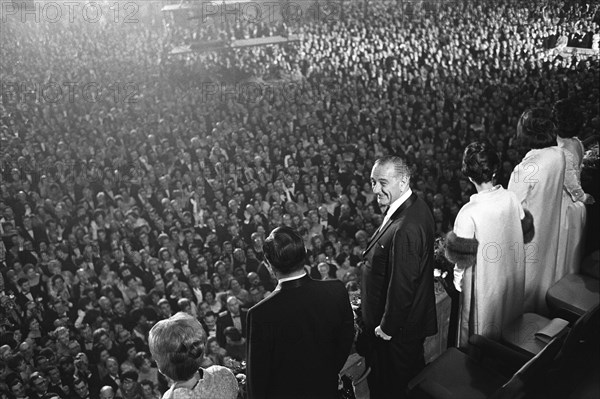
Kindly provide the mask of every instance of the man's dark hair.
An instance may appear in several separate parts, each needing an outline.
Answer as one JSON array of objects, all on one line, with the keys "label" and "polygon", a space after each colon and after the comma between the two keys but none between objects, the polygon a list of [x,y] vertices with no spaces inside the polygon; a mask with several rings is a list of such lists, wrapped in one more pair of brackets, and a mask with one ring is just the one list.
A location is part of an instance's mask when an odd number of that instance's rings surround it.
[{"label": "man's dark hair", "polygon": [[58,274],[57,275],[53,275],[51,278],[51,282],[52,284],[56,284],[56,281],[61,280],[64,282],[64,277],[62,275]]},{"label": "man's dark hair", "polygon": [[229,338],[233,341],[235,342],[239,342],[242,338],[242,336],[238,329],[232,326],[228,326],[224,331],[224,335]]},{"label": "man's dark hair", "polygon": [[340,253],[335,259],[338,264],[339,265],[341,266],[346,260],[349,256],[347,254],[343,253]]},{"label": "man's dark hair", "polygon": [[148,386],[152,389],[150,390],[154,390],[155,386],[154,384],[151,380],[145,379],[143,380],[142,380],[138,383],[142,386]]},{"label": "man's dark hair", "polygon": [[123,348],[126,353],[131,349],[136,349],[136,347],[133,341],[132,341],[129,340],[124,343]]},{"label": "man's dark hair", "polygon": [[82,383],[88,386],[87,382],[85,380],[78,377],[74,377],[76,378],[73,381],[72,386],[74,387]]},{"label": "man's dark hair", "polygon": [[121,374],[121,380],[123,381],[127,379],[137,382],[139,374],[134,370],[129,370]]},{"label": "man's dark hair", "polygon": [[216,313],[212,311],[209,311],[204,314],[204,318],[211,317],[215,317],[216,319],[217,315]]},{"label": "man's dark hair", "polygon": [[25,360],[22,354],[18,352],[8,356],[6,359],[6,363],[7,367],[15,372],[18,368],[19,364],[24,360]]},{"label": "man's dark hair", "polygon": [[55,352],[50,348],[47,347],[40,350],[39,355],[44,357],[48,359],[50,359],[55,356]]},{"label": "man's dark hair", "polygon": [[273,230],[269,236],[265,241],[263,245],[263,249],[264,255],[273,268],[283,274],[287,274],[299,270],[304,266],[306,255],[306,251],[302,237],[294,230],[284,225]]},{"label": "man's dark hair", "polygon": [[25,385],[22,379],[16,374],[12,373],[7,376],[7,381],[6,381],[9,388],[10,389],[19,384],[23,384],[24,387]]}]

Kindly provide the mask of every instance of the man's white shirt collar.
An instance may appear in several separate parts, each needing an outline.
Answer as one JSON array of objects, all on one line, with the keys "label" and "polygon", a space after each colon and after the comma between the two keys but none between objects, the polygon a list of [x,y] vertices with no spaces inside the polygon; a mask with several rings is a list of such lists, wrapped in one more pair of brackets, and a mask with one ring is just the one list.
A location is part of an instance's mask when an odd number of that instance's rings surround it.
[{"label": "man's white shirt collar", "polygon": [[295,280],[302,278],[308,274],[305,271],[302,275],[291,277],[283,278],[278,280],[278,284],[274,291],[281,289],[281,287],[282,283]]},{"label": "man's white shirt collar", "polygon": [[412,190],[409,188],[404,194],[391,204],[387,211],[383,221],[382,226],[383,226],[388,222],[391,217],[400,207],[410,196],[412,194]]}]

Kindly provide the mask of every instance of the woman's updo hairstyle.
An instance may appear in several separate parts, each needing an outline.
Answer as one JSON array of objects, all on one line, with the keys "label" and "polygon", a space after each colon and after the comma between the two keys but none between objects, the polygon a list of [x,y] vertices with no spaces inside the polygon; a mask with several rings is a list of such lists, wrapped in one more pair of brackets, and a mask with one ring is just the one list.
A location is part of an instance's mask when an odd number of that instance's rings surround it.
[{"label": "woman's updo hairstyle", "polygon": [[518,122],[517,129],[517,137],[519,145],[527,149],[540,149],[550,147],[556,145],[556,128],[551,119],[550,112],[543,108],[533,108],[525,111],[521,116]]},{"label": "woman's updo hairstyle", "polygon": [[179,312],[168,319],[160,321],[154,325],[149,334],[149,346],[153,357],[156,361],[159,369],[166,376],[176,381],[188,381],[196,372],[200,368],[204,351],[206,340],[206,335],[204,330],[198,320],[186,313]]},{"label": "woman's updo hairstyle", "polygon": [[579,107],[571,99],[561,99],[554,104],[552,112],[552,118],[556,126],[558,136],[562,138],[571,138],[577,136],[581,130],[583,125],[583,116]]},{"label": "woman's updo hairstyle", "polygon": [[465,149],[463,157],[462,169],[461,170],[464,175],[472,179],[476,184],[480,184],[492,181],[492,180],[500,165],[500,160],[497,153],[489,143],[485,141],[481,142],[474,142],[468,145]]}]

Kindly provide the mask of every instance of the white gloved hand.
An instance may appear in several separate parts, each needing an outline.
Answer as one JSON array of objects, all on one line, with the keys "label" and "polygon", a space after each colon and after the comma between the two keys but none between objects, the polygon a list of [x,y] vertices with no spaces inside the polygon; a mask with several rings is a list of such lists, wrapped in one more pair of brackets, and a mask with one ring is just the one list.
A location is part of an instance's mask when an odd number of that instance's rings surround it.
[{"label": "white gloved hand", "polygon": [[454,277],[453,282],[455,287],[458,292],[462,292],[462,288],[461,287],[464,271],[465,270],[460,268],[456,266],[454,268]]}]

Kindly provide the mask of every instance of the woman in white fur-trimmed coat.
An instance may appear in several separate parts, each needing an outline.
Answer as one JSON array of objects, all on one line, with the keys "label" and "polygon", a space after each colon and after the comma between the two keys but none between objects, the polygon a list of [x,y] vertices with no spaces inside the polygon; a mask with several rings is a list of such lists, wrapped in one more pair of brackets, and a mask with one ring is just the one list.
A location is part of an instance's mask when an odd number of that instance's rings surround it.
[{"label": "woman in white fur-trimmed coat", "polygon": [[522,314],[525,291],[525,243],[531,240],[533,233],[533,225],[531,216],[521,205],[515,194],[491,182],[500,164],[499,157],[487,142],[474,142],[467,146],[464,153],[462,171],[476,187],[477,191],[463,207],[457,215],[453,231],[448,234],[446,245],[446,257],[455,264],[455,272],[454,285],[461,294],[459,317],[458,346],[466,346],[470,335],[477,334],[496,340],[500,338],[504,326]]}]

